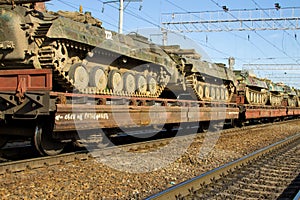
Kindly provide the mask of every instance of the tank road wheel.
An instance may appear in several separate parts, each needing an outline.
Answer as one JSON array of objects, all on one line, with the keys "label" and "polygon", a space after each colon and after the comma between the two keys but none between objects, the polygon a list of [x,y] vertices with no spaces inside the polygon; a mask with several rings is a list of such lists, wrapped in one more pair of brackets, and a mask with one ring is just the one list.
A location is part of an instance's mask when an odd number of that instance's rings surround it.
[{"label": "tank road wheel", "polygon": [[104,69],[102,67],[98,66],[97,66],[93,68],[92,69],[90,72],[90,84],[92,87],[96,87],[99,91],[106,89],[108,80],[107,76]]},{"label": "tank road wheel", "polygon": [[72,65],[70,69],[68,74],[70,79],[73,80],[73,85],[78,89],[83,89],[87,88],[89,81],[89,75],[85,67],[80,63],[75,63],[77,64]]},{"label": "tank road wheel", "polygon": [[121,73],[117,70],[112,70],[109,72],[108,87],[114,91],[112,92],[121,92],[123,89],[123,82]]},{"label": "tank road wheel", "polygon": [[289,97],[288,100],[288,106],[293,107],[297,106],[296,105],[296,99],[293,97]]},{"label": "tank road wheel", "polygon": [[147,89],[147,81],[145,77],[146,76],[140,75],[138,75],[136,81],[137,88],[137,92],[139,92],[143,94],[146,93]]},{"label": "tank road wheel", "polygon": [[277,106],[278,101],[277,97],[272,95],[271,93],[269,97],[270,99],[270,104],[273,106]]},{"label": "tank road wheel", "polygon": [[216,98],[216,92],[215,87],[211,87],[210,92],[210,96],[212,99],[213,100],[217,99]]},{"label": "tank road wheel", "polygon": [[220,96],[221,100],[225,100],[226,98],[225,97],[225,93],[224,88],[221,88],[220,91]]},{"label": "tank road wheel", "polygon": [[203,100],[204,93],[203,88],[204,87],[200,84],[198,84],[197,89],[197,93],[200,100]]},{"label": "tank road wheel", "polygon": [[148,80],[148,89],[150,93],[150,94],[154,95],[157,91],[157,81],[152,77],[151,76]]},{"label": "tank road wheel", "polygon": [[130,94],[134,93],[136,91],[136,87],[135,78],[133,74],[128,72],[126,72],[123,77],[124,85],[124,90]]},{"label": "tank road wheel", "polygon": [[33,137],[35,147],[41,155],[45,156],[47,155],[51,156],[59,154],[62,152],[66,144],[59,141],[54,140],[51,136],[52,132],[52,128],[51,130],[50,126],[45,126],[37,125],[35,129],[34,138]]},{"label": "tank road wheel", "polygon": [[256,97],[256,99],[257,103],[261,105],[261,94],[259,92]]},{"label": "tank road wheel", "polygon": [[230,97],[228,89],[226,87],[225,92],[225,99],[226,101],[230,101],[229,97]]},{"label": "tank road wheel", "polygon": [[218,86],[215,91],[216,91],[215,97],[216,95],[216,100],[220,100],[221,98],[220,89]]},{"label": "tank road wheel", "polygon": [[248,103],[251,104],[252,100],[251,99],[251,91],[250,93],[249,88],[246,88],[245,93],[245,98]]},{"label": "tank road wheel", "polygon": [[250,102],[249,103],[253,104],[253,98],[254,100],[253,92],[249,92],[250,94]]},{"label": "tank road wheel", "polygon": [[253,99],[254,103],[258,104],[256,103],[258,103],[257,98],[258,93],[257,95],[257,93],[253,93]]},{"label": "tank road wheel", "polygon": [[209,98],[210,91],[210,87],[208,85],[204,87],[204,96],[205,98]]}]

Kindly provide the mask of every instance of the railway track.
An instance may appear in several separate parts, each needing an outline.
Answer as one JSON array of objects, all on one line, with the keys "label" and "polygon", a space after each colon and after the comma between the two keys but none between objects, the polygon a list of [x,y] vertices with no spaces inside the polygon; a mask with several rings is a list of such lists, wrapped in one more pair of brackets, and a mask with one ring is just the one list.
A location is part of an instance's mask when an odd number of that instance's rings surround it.
[{"label": "railway track", "polygon": [[291,199],[296,195],[300,188],[299,184],[300,164],[299,156],[300,152],[300,133],[257,151],[237,160],[189,180],[168,189],[150,197],[147,199],[176,199],[180,200],[197,199],[282,199]]},{"label": "railway track", "polygon": [[[14,161],[8,159],[7,161],[3,160],[0,164],[0,174],[19,172],[39,168],[55,165],[68,163],[76,161],[81,160],[91,159],[100,157],[104,155],[117,155],[124,151],[128,152],[149,151],[160,148],[161,147],[167,145],[174,139],[172,138],[165,138],[153,140],[121,145],[111,147],[107,147],[97,150],[96,148],[93,153],[86,150],[82,150],[70,153],[66,153],[59,155],[55,156],[41,157],[36,157],[22,160],[18,160]],[[263,124],[248,126],[240,128],[225,129],[220,132],[216,126],[215,132],[208,132],[211,136],[221,134],[219,135],[225,137],[233,134],[238,134],[238,131],[245,130],[257,130],[265,128],[274,124],[273,122],[269,124]],[[175,137],[177,142],[189,140],[193,140],[196,141],[204,138],[206,134],[200,133],[195,136],[194,134],[178,136]],[[186,132],[195,132],[198,130],[192,127],[188,129],[187,128]],[[290,122],[292,120],[288,121],[276,122],[276,124],[282,124]]]}]

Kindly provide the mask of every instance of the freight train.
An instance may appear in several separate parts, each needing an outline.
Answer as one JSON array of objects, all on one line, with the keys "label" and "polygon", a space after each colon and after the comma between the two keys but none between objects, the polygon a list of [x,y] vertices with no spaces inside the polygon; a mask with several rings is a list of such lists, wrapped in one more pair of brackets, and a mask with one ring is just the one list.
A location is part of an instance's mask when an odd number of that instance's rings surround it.
[{"label": "freight train", "polygon": [[[256,78],[248,73],[233,71],[234,59],[229,57],[229,67],[224,64],[203,61],[200,55],[193,49],[182,49],[179,45],[163,46],[157,46],[144,37],[134,33],[126,35],[120,34],[104,29],[101,22],[93,17],[90,13],[60,11],[56,12],[39,11],[36,6],[46,0],[16,0],[12,1],[0,0],[0,53],[1,57],[0,82],[0,146],[4,145],[8,140],[15,138],[31,138],[33,144],[42,155],[53,155],[61,152],[66,143],[80,139],[74,130],[83,129],[115,128],[122,126],[138,127],[159,124],[175,124],[189,122],[199,122],[202,130],[207,129],[210,121],[230,121],[232,125],[241,124],[248,120],[255,119],[282,119],[287,117],[299,115],[298,103],[299,99],[299,92],[287,86],[282,86],[283,90],[279,92],[272,82]],[[156,111],[151,110],[152,105],[157,107]],[[189,97],[182,100],[182,96]]]}]

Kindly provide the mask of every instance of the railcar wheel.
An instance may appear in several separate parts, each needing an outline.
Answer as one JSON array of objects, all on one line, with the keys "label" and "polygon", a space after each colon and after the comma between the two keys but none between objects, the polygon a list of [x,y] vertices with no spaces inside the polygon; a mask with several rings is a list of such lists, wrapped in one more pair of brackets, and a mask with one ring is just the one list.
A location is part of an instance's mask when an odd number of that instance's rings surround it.
[{"label": "railcar wheel", "polygon": [[0,138],[0,148],[4,147],[8,141],[8,137],[7,137],[3,135],[1,135]]},{"label": "railcar wheel", "polygon": [[47,155],[51,156],[59,154],[62,152],[66,144],[59,141],[54,140],[51,136],[52,131],[50,127],[51,126],[45,126],[37,125],[35,129],[34,138],[33,137],[35,147],[40,154],[44,156],[48,156]]},{"label": "railcar wheel", "polygon": [[150,93],[151,94],[155,94],[157,91],[157,81],[152,77],[151,76],[148,80],[148,89]]},{"label": "railcar wheel", "polygon": [[124,90],[130,94],[134,93],[136,91],[136,87],[135,78],[132,73],[126,72],[128,73],[125,73],[123,77],[124,85]]},{"label": "railcar wheel", "polygon": [[143,94],[146,93],[147,89],[147,81],[145,77],[146,76],[140,75],[138,75],[136,81],[137,88],[137,92],[139,92]]},{"label": "railcar wheel", "polygon": [[200,122],[200,127],[201,131],[205,133],[208,132],[210,124],[210,121],[206,121],[204,122]]},{"label": "railcar wheel", "polygon": [[70,78],[73,82],[73,83],[77,89],[84,89],[88,86],[89,80],[89,75],[85,67],[80,63],[75,63],[77,64],[72,65],[68,73]]},{"label": "railcar wheel", "polygon": [[95,67],[94,66],[90,72],[90,84],[92,87],[96,87],[98,90],[102,90],[106,89],[108,80],[107,75],[102,67],[98,66]]},{"label": "railcar wheel", "polygon": [[123,82],[121,73],[117,70],[111,70],[109,73],[108,87],[114,91],[115,92],[121,92],[123,88]]}]

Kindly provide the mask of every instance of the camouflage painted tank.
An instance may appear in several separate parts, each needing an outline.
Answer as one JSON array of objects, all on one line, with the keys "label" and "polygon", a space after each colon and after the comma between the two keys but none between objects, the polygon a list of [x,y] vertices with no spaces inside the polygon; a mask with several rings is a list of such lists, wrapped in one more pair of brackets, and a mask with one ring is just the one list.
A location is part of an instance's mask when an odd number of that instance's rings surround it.
[{"label": "camouflage painted tank", "polygon": [[295,107],[298,106],[298,97],[295,89],[289,86],[283,84],[284,90],[284,98],[287,102],[287,105],[291,107]]},{"label": "camouflage painted tank", "polygon": [[230,59],[230,67],[225,67],[225,64],[217,63],[212,63],[201,60],[201,55],[197,53],[194,49],[181,49],[179,45],[174,45],[170,46],[161,46],[173,59],[176,62],[179,75],[177,76],[182,77],[182,84],[186,84],[188,88],[192,88],[193,92],[199,100],[208,101],[219,101],[230,102],[235,89],[235,84],[234,75],[232,69],[234,59]]},{"label": "camouflage painted tank", "polygon": [[10,1],[0,0],[0,53],[2,58],[0,62],[4,69],[15,68],[51,68],[55,71],[54,84],[55,91],[78,91],[83,93],[98,94],[107,94],[133,96],[158,97],[161,93],[168,82],[175,68],[175,64],[166,53],[146,39],[135,34],[127,35],[118,34],[112,31],[105,30],[101,25],[102,22],[92,17],[90,13],[70,12],[41,12],[36,10],[33,3],[43,1],[41,0],[15,0],[13,6]]},{"label": "camouflage painted tank", "polygon": [[266,80],[268,79],[265,80],[268,86],[269,91],[268,100],[267,104],[274,106],[279,106],[283,105],[284,91],[284,89],[283,85],[279,83],[275,83],[270,80]]},{"label": "camouflage painted tank", "polygon": [[300,107],[300,89],[295,89],[297,96],[297,107]]},{"label": "camouflage painted tank", "polygon": [[254,105],[265,105],[268,99],[267,94],[268,96],[268,87],[264,79],[257,78],[254,74],[248,71],[244,70],[234,70],[238,84],[237,87],[237,94],[245,97],[246,103],[248,103]]}]

